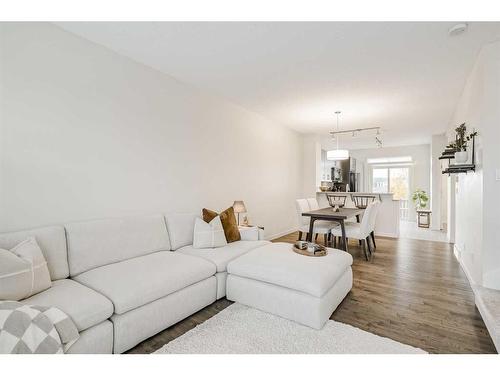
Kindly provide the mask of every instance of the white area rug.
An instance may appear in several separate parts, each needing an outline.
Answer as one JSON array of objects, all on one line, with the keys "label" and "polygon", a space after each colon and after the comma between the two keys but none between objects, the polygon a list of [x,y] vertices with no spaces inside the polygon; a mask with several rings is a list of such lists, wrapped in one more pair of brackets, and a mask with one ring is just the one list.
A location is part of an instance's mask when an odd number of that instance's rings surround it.
[{"label": "white area rug", "polygon": [[161,354],[270,354],[277,353],[290,354],[313,353],[336,354],[371,354],[375,353],[394,354],[421,354],[427,352],[362,330],[349,325],[330,320],[326,324],[323,329],[319,331],[267,313],[235,303],[213,317],[164,346],[154,353]]}]

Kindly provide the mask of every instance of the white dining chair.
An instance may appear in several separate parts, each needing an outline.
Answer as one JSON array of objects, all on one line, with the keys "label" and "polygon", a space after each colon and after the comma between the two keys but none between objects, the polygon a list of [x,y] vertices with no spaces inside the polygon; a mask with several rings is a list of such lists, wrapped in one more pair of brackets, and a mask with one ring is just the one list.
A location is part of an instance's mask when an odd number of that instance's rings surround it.
[{"label": "white dining chair", "polygon": [[[339,223],[330,221],[321,220],[317,220],[316,222],[315,220],[315,227],[317,223],[326,227],[330,226],[330,229],[334,227],[339,226]],[[316,198],[307,198],[308,204],[309,202],[309,207],[311,211],[320,209],[318,202]],[[328,241],[331,242],[331,233],[329,233],[328,236]]]},{"label": "white dining chair", "polygon": [[[314,210],[319,209],[319,206],[315,198],[310,198],[308,199],[297,199],[296,204],[299,226],[299,235],[298,240],[302,240],[303,233],[308,234],[309,230],[310,218],[302,215],[302,213]],[[324,243],[327,244],[328,242],[330,233],[332,228],[337,224],[327,221],[318,220],[314,222],[314,228],[311,237],[315,236],[314,240],[318,239],[317,238],[318,234],[323,234],[324,238]]]},{"label": "white dining chair", "polygon": [[373,252],[375,252],[376,246],[375,237],[374,232],[376,224],[376,219],[379,211],[380,205],[380,201],[376,201],[377,204],[375,204],[371,214],[370,221],[370,235],[373,245]]},{"label": "white dining chair", "polygon": [[310,210],[317,210],[319,209],[319,205],[316,199],[314,198],[308,198],[306,199],[309,205]]},{"label": "white dining chair", "polygon": [[[372,253],[371,249],[371,245],[369,241],[372,230],[373,232],[374,224],[375,220],[374,215],[376,215],[378,206],[381,203],[378,201],[374,201],[367,206],[364,213],[360,223],[355,223],[345,222],[345,228],[346,238],[352,238],[360,240],[367,262],[370,258]],[[339,228],[334,228],[330,231],[333,236],[340,237],[342,236],[341,229]]]}]

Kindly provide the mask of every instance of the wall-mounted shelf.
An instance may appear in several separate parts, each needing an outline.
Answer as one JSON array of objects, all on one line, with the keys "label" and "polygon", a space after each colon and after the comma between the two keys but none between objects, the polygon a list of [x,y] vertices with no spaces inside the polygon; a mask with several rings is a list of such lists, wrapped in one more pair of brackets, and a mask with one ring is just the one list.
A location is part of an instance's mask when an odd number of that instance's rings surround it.
[{"label": "wall-mounted shelf", "polygon": [[450,160],[455,158],[454,153],[455,155],[456,150],[450,148],[446,148],[438,159],[441,160],[448,160],[448,167],[443,170],[441,174],[449,174],[447,175],[462,173],[467,173],[470,171],[475,172],[475,135],[472,135],[472,148],[471,152],[472,158],[472,162],[469,164],[450,164]]},{"label": "wall-mounted shelf", "polygon": [[454,153],[455,155],[455,150],[453,149],[447,148],[442,154],[438,159],[440,160],[447,159],[453,159],[455,158]]},{"label": "wall-mounted shelf", "polygon": [[455,165],[450,165],[449,167],[442,171],[442,174],[451,174],[462,173],[466,173],[470,171],[475,171],[475,165],[473,164],[459,164]]}]

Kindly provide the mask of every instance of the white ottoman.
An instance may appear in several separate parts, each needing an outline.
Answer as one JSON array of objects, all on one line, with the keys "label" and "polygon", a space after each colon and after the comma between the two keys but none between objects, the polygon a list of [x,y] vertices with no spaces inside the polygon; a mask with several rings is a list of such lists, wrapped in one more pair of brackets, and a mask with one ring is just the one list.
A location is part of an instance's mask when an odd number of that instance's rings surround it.
[{"label": "white ottoman", "polygon": [[328,255],[323,257],[308,257],[293,252],[291,243],[272,243],[253,250],[229,263],[227,267],[228,274],[226,288],[226,295],[227,299],[271,313],[289,319],[316,329],[321,329],[333,312],[348,293],[352,287],[352,256],[346,252],[335,249],[328,249]]}]

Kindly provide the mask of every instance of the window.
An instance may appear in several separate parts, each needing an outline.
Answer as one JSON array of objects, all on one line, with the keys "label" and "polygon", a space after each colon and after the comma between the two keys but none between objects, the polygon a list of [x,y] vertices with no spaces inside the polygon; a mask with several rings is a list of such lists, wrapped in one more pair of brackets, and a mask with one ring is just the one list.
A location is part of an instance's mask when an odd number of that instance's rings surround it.
[{"label": "window", "polygon": [[389,169],[387,168],[376,168],[374,169],[373,170],[373,176],[372,180],[373,182],[372,191],[375,193],[385,193],[389,192],[389,182],[388,173]]},{"label": "window", "polygon": [[368,158],[367,161],[368,164],[377,164],[398,163],[411,163],[412,161],[412,157],[410,156],[404,156],[400,157],[393,157],[373,158]]},{"label": "window", "polygon": [[408,200],[409,196],[409,167],[403,167],[401,168],[389,168],[389,191],[394,193],[394,199],[404,200]]},{"label": "window", "polygon": [[390,192],[394,194],[394,199],[400,200],[400,216],[401,220],[408,220],[408,204],[410,185],[409,177],[410,175],[409,167],[403,167],[396,166],[392,167],[374,167],[372,170],[372,193],[386,193]]},{"label": "window", "polygon": [[372,193],[387,193],[389,192],[394,193],[394,199],[408,199],[409,195],[409,167],[374,167],[372,175]]}]

